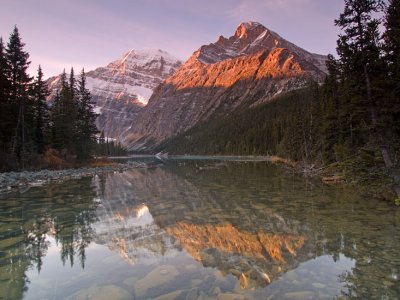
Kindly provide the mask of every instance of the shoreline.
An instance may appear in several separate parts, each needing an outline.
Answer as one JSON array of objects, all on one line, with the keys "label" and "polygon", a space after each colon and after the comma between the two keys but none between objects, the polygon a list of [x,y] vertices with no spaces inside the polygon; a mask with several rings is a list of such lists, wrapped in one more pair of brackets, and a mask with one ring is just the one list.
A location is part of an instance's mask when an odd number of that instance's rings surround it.
[{"label": "shoreline", "polygon": [[86,167],[57,170],[50,170],[46,169],[38,171],[27,171],[13,172],[15,171],[0,173],[0,194],[2,194],[17,190],[25,190],[31,187],[42,186],[52,182],[60,182],[72,179],[78,179],[111,172],[121,172],[138,168],[147,168],[148,166],[144,163],[132,161],[133,162],[122,163],[118,163],[106,166],[96,167]]},{"label": "shoreline", "polygon": [[153,158],[160,161],[167,160],[218,160],[241,161],[266,162],[279,163],[292,167],[296,167],[296,163],[286,159],[275,156],[253,156],[247,155],[243,156],[237,155],[173,155],[162,157],[155,155],[146,154],[142,155],[135,155],[115,157],[106,157],[114,161],[123,160],[129,160],[126,162],[119,162],[104,166],[92,167],[86,167],[70,168],[58,170],[53,170],[47,169],[32,171],[18,171],[0,172],[0,194],[17,188],[39,186],[52,182],[74,179],[115,171],[120,172],[136,168],[145,168],[150,167],[146,163],[129,159]]},{"label": "shoreline", "polygon": [[[72,179],[78,179],[111,172],[121,172],[137,168],[146,168],[154,166],[154,162],[149,164],[135,159],[148,158],[153,158],[161,162],[165,160],[220,160],[242,162],[267,162],[279,165],[302,176],[309,177],[316,177],[320,178],[321,182],[327,185],[356,184],[354,182],[349,183],[346,177],[343,173],[336,170],[332,172],[327,171],[325,167],[318,166],[313,164],[307,165],[292,161],[278,156],[246,155],[172,155],[164,157],[160,157],[155,155],[130,155],[132,156],[114,157],[108,157],[117,162],[110,165],[94,167],[85,167],[56,170],[22,171],[16,171],[0,173],[0,194],[4,194],[9,192],[18,190],[23,192],[32,187],[45,185],[54,182],[60,182]],[[383,198],[390,201],[397,199],[395,195],[389,195],[386,191],[391,190],[396,193],[398,192],[387,186],[382,186],[383,192],[372,190],[369,192],[376,197],[382,198],[382,194],[386,194]],[[118,160],[129,160],[125,162],[118,162]]]},{"label": "shoreline", "polygon": [[[14,191],[25,191],[32,187],[42,186],[54,182],[60,182],[72,179],[78,179],[111,172],[121,172],[137,168],[147,168],[151,166],[143,162],[133,160],[128,162],[116,163],[107,166],[91,167],[84,167],[55,170],[46,169],[35,171],[13,171],[0,173],[0,194],[3,194]],[[261,156],[219,155],[173,155],[165,157],[159,157],[155,155],[130,155],[132,156],[114,157],[107,157],[115,161],[128,159],[153,158],[162,161],[163,159],[178,160],[197,160],[219,160],[264,162],[279,163],[291,167],[295,167],[297,163],[275,156]]]}]

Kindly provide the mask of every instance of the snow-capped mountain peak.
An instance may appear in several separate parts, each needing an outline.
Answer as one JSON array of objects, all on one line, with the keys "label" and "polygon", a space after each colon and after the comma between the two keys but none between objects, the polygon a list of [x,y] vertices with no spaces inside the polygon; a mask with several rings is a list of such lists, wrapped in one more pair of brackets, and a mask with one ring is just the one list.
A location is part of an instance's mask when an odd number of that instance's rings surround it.
[{"label": "snow-capped mountain peak", "polygon": [[108,67],[113,69],[117,73],[126,73],[127,70],[136,70],[136,72],[142,72],[149,73],[154,76],[161,78],[170,75],[171,69],[175,68],[178,61],[178,59],[174,57],[167,52],[160,49],[146,49],[140,50],[132,49],[128,51],[128,52],[121,56],[121,58],[109,64]]},{"label": "snow-capped mountain peak", "polygon": [[[111,138],[117,138],[128,129],[139,112],[147,103],[154,90],[162,81],[173,73],[181,64],[179,60],[167,52],[159,49],[147,49],[141,50],[131,49],[119,58],[109,64],[105,67],[101,67],[87,73],[87,87],[90,91],[96,106],[95,110],[99,115],[97,122],[98,129],[104,131],[106,135]],[[54,97],[55,92],[60,86],[60,75],[49,79],[48,84],[51,91],[50,100]]]}]

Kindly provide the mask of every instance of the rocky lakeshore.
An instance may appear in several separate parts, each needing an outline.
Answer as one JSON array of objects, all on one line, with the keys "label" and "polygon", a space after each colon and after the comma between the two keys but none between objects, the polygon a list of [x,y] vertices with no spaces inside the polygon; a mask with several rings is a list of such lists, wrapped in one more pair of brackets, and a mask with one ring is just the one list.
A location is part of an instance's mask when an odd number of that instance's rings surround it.
[{"label": "rocky lakeshore", "polygon": [[0,193],[3,193],[17,189],[23,190],[35,186],[39,186],[56,181],[62,181],[72,179],[78,179],[85,177],[111,172],[121,172],[136,168],[146,168],[150,166],[142,162],[138,162],[130,161],[131,162],[112,164],[107,166],[95,167],[71,168],[72,169],[54,170],[27,171],[17,172],[8,172],[0,173]]}]

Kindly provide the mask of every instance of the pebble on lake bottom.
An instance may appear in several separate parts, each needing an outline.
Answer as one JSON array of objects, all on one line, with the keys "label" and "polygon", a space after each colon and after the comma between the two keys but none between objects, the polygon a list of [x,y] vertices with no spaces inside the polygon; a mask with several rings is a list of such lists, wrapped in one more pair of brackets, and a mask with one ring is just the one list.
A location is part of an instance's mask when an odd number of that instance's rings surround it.
[{"label": "pebble on lake bottom", "polygon": [[129,300],[133,299],[132,295],[124,289],[115,285],[109,285],[105,286],[93,286],[87,289],[83,289],[67,299],[72,300],[85,300],[90,299],[103,300],[107,300],[111,299],[116,300]]},{"label": "pebble on lake bottom", "polygon": [[179,274],[177,270],[174,266],[170,265],[165,265],[163,266],[159,266],[149,273],[143,278],[139,280],[134,284],[135,288],[135,292],[138,297],[141,297],[145,295],[149,289],[165,284],[174,280],[177,275]]},{"label": "pebble on lake bottom", "polygon": [[284,299],[297,300],[304,300],[315,299],[315,295],[313,292],[309,291],[299,291],[295,292],[289,292],[284,294]]}]

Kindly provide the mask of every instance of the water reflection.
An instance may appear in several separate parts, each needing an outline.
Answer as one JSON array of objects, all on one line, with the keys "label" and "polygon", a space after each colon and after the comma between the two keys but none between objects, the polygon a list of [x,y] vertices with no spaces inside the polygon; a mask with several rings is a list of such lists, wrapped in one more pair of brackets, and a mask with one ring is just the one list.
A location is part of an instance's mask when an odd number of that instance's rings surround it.
[{"label": "water reflection", "polygon": [[214,225],[208,224],[202,225],[179,222],[175,226],[166,228],[166,232],[177,239],[186,251],[195,259],[202,262],[206,266],[216,267],[224,274],[231,274],[235,276],[239,279],[242,288],[247,288],[262,287],[270,283],[274,279],[287,269],[287,265],[293,262],[297,256],[296,251],[301,249],[304,243],[305,238],[301,236],[293,236],[289,234],[275,234],[260,232],[255,234],[241,231],[229,224],[221,225]]},{"label": "water reflection", "polygon": [[[209,167],[210,162],[194,161],[169,161],[162,167],[135,170],[33,189],[23,194],[10,194],[3,196],[0,214],[1,295],[6,299],[37,299],[39,282],[64,273],[63,285],[58,288],[56,298],[77,298],[110,293],[115,298],[153,298],[168,294],[170,298],[222,298],[228,294],[240,294],[242,298],[301,299],[331,299],[335,296],[396,299],[399,295],[400,251],[399,214],[387,204],[360,196],[355,189],[328,187],[291,175],[281,168],[261,163],[230,162]],[[50,283],[43,287],[41,297],[55,297]],[[68,276],[66,266],[72,266],[74,275]],[[59,263],[49,253],[57,252]],[[32,265],[40,273],[33,276]]]},{"label": "water reflection", "polygon": [[1,195],[0,226],[0,264],[1,268],[0,295],[6,299],[20,299],[28,287],[29,280],[26,276],[26,272],[33,267],[40,273],[43,263],[43,259],[46,255],[50,246],[49,236],[53,237],[56,243],[60,245],[60,258],[63,264],[68,263],[73,266],[76,257],[83,269],[86,260],[85,249],[91,242],[93,231],[92,225],[96,218],[96,203],[92,201],[96,193],[91,186],[91,179],[84,179],[79,181],[70,181],[67,185],[63,184],[52,185],[45,189],[34,189],[26,194],[13,193]]}]

